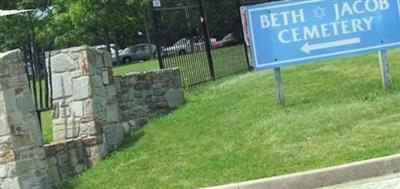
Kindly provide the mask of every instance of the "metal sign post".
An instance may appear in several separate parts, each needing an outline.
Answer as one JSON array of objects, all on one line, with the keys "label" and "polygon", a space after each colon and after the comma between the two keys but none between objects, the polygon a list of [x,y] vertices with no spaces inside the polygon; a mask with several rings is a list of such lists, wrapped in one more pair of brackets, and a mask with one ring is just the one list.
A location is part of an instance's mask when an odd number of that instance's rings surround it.
[{"label": "metal sign post", "polygon": [[285,99],[284,88],[283,81],[281,75],[281,69],[279,68],[274,68],[274,77],[276,84],[276,89],[278,104],[283,105],[285,105]]},{"label": "metal sign post", "polygon": [[379,52],[379,60],[380,64],[381,72],[383,83],[384,89],[389,92],[390,91],[392,90],[392,83],[389,66],[387,54],[387,52],[386,50],[382,50],[380,51]]}]

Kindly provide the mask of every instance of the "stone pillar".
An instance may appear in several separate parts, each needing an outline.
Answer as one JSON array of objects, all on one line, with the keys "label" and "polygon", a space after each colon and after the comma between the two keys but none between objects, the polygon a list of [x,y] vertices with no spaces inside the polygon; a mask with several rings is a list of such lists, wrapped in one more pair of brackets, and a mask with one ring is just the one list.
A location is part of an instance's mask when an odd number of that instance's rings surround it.
[{"label": "stone pillar", "polygon": [[122,142],[124,134],[122,126],[120,122],[120,113],[118,99],[112,71],[112,65],[110,53],[91,49],[88,47],[78,47],[63,50],[53,53],[51,60],[52,66],[53,102],[54,106],[53,117],[53,132],[55,141],[63,141],[69,139],[82,138],[84,143],[87,147],[87,151],[91,161],[96,162],[118,146]]},{"label": "stone pillar", "polygon": [[47,173],[47,163],[43,146],[43,142],[34,103],[28,82],[25,67],[19,50],[9,52],[0,54],[0,189],[40,189],[49,188]]}]

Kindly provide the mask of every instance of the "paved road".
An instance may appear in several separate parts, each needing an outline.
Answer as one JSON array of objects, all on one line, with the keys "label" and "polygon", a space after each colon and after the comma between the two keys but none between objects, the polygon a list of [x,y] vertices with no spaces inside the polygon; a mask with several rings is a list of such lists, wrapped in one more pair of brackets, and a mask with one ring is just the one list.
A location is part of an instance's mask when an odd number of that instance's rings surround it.
[{"label": "paved road", "polygon": [[339,185],[322,188],[320,189],[400,189],[400,174],[393,174],[395,175],[391,175],[380,177],[363,180],[353,182]]}]

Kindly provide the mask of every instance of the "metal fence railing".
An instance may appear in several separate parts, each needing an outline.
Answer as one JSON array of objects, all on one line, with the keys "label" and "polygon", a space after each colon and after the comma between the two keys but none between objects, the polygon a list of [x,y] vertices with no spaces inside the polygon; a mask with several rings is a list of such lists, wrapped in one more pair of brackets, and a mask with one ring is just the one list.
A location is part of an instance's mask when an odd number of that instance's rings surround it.
[{"label": "metal fence railing", "polygon": [[152,0],[155,31],[154,36],[157,45],[159,62],[161,69],[166,68],[179,67],[181,71],[184,84],[188,88],[202,83],[229,75],[249,70],[249,68],[240,15],[240,6],[244,3],[237,0]]},{"label": "metal fence railing", "polygon": [[32,92],[36,108],[41,126],[42,126],[41,121],[41,113],[52,109],[52,88],[50,57],[50,51],[48,55],[48,59],[46,62],[46,56],[44,51],[34,42],[30,42],[22,47],[23,52],[26,66],[26,70],[30,88]]}]

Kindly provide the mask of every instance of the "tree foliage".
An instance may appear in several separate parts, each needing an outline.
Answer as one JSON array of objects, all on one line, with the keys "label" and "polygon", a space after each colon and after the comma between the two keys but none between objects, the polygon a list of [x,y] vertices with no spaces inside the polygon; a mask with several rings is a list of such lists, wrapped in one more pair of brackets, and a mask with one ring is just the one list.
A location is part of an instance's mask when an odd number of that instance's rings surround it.
[{"label": "tree foliage", "polygon": [[33,37],[34,32],[36,28],[42,25],[45,19],[42,15],[43,11],[47,8],[49,4],[46,0],[17,0],[13,1],[0,1],[0,10],[25,9],[37,9],[37,11],[29,13],[25,13],[18,15],[14,16],[0,17],[0,50],[7,50],[20,47],[22,43],[26,43],[29,39]]},{"label": "tree foliage", "polygon": [[27,41],[34,39],[42,46],[47,49],[58,49],[81,45],[108,45],[113,43],[117,46],[125,47],[146,38],[137,34],[139,31],[144,33],[144,17],[148,3],[144,0],[45,0],[14,0],[12,1],[0,1],[0,9],[4,10],[13,9],[35,9],[35,11],[15,16],[0,17],[0,50],[17,48]]}]

